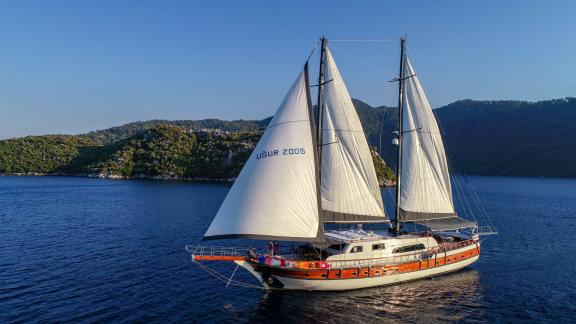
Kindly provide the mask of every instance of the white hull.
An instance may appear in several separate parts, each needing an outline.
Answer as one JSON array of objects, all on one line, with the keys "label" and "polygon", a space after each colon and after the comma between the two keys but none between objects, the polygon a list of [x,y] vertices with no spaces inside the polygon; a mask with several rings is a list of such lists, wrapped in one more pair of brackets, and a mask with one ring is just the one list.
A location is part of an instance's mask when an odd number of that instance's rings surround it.
[{"label": "white hull", "polygon": [[[428,278],[460,270],[468,266],[478,260],[478,255],[456,262],[430,268],[408,272],[376,277],[341,279],[332,280],[330,279],[318,280],[287,278],[289,277],[274,276],[284,287],[279,290],[303,290],[310,291],[314,290],[323,291],[332,291],[349,290],[396,284],[419,279]],[[266,289],[279,289],[269,287],[263,279],[260,273],[256,272],[248,262],[242,261],[236,261],[236,263],[245,268],[261,282]],[[448,256],[471,249],[477,248],[473,245],[466,249],[461,249],[449,252]]]},{"label": "white hull", "polygon": [[387,276],[356,279],[322,280],[310,280],[294,279],[282,277],[276,277],[284,285],[283,289],[290,290],[321,290],[326,291],[349,290],[396,284],[403,282],[441,275],[447,273],[459,270],[469,265],[478,260],[479,256],[475,257],[451,264],[434,268]]}]

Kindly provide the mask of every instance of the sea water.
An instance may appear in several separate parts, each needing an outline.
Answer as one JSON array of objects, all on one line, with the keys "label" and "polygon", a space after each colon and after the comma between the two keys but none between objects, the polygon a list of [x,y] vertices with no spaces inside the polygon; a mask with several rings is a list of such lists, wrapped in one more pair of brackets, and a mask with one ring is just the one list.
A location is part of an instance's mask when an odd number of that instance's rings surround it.
[{"label": "sea water", "polygon": [[[333,293],[269,292],[258,289],[228,287],[193,265],[184,245],[198,244],[229,189],[228,184],[157,181],[122,181],[65,177],[0,177],[0,322],[53,322],[138,321],[142,322],[207,321],[255,322],[269,320],[290,322],[459,321],[552,321],[576,322],[576,180],[494,177],[471,177],[467,180],[476,190],[484,208],[500,234],[483,238],[481,259],[469,268],[449,275],[392,286]],[[216,265],[218,270],[229,276],[234,270],[234,265]],[[240,268],[234,278],[249,282],[253,279]],[[393,190],[386,189],[383,196],[388,203],[393,196]]]}]

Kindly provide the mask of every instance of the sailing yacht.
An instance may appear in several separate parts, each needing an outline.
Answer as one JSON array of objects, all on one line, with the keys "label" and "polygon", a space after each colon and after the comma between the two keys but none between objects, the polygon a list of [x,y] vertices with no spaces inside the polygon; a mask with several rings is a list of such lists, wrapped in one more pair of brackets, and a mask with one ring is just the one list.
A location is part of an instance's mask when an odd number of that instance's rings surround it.
[{"label": "sailing yacht", "polygon": [[[412,64],[405,51],[405,39],[401,39],[400,72],[396,80],[399,85],[398,125],[393,142],[398,153],[395,219],[392,223],[386,214],[370,151],[361,123],[326,39],[321,38],[317,109],[313,109],[311,97],[307,62],[281,104],[228,194],[202,240],[239,239],[270,242],[268,249],[221,247],[206,245],[188,246],[193,262],[227,284],[240,284],[232,278],[239,266],[245,269],[267,289],[304,290],[347,290],[392,284],[439,275],[464,268],[478,260],[481,249],[477,222],[461,218],[455,211],[451,183],[445,151],[438,125]],[[237,266],[230,278],[206,266],[207,261],[234,262]],[[284,251],[278,247],[280,241],[305,243]],[[364,230],[361,224],[384,224],[384,230]],[[340,230],[330,229],[328,224],[339,224]]]}]

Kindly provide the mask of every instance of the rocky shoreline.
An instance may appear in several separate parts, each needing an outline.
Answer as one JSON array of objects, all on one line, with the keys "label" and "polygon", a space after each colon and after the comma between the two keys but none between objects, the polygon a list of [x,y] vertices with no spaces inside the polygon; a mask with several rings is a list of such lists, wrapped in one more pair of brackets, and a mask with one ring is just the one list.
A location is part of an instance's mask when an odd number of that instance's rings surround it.
[{"label": "rocky shoreline", "polygon": [[[51,176],[75,177],[93,178],[115,180],[160,180],[179,181],[202,182],[212,182],[233,183],[237,178],[220,179],[204,177],[199,177],[191,178],[175,176],[165,175],[150,176],[148,175],[124,176],[116,174],[110,173],[73,174],[65,174],[51,173],[47,174],[34,172],[29,172],[25,173],[0,173],[0,176],[26,176],[30,177]],[[379,180],[379,187],[394,187],[396,182],[392,180]]]},{"label": "rocky shoreline", "polygon": [[94,178],[116,180],[135,180],[139,179],[156,180],[166,180],[187,181],[210,182],[234,182],[236,178],[219,179],[204,177],[189,178],[183,177],[164,175],[151,176],[145,175],[128,176],[124,176],[116,174],[106,174],[102,173],[96,174],[70,174],[48,173],[48,174],[33,172],[29,172],[25,173],[0,173],[0,176],[22,176],[35,177],[46,176],[75,177]]}]

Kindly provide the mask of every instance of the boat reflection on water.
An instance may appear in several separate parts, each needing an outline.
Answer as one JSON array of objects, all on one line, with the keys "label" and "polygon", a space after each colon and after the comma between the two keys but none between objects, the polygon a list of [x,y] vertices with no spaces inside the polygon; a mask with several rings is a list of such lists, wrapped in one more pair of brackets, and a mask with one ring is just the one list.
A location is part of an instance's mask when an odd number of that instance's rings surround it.
[{"label": "boat reflection on water", "polygon": [[[302,321],[317,322],[321,321],[338,322],[361,322],[381,320],[404,322],[409,321],[452,321],[482,319],[483,288],[477,272],[472,269],[466,269],[455,273],[431,279],[411,282],[398,285],[342,292],[317,292],[311,293],[276,291],[267,293],[259,305],[259,310],[246,316],[249,321],[257,321],[275,319],[281,322],[298,322]],[[243,318],[242,314],[236,314]]]}]

